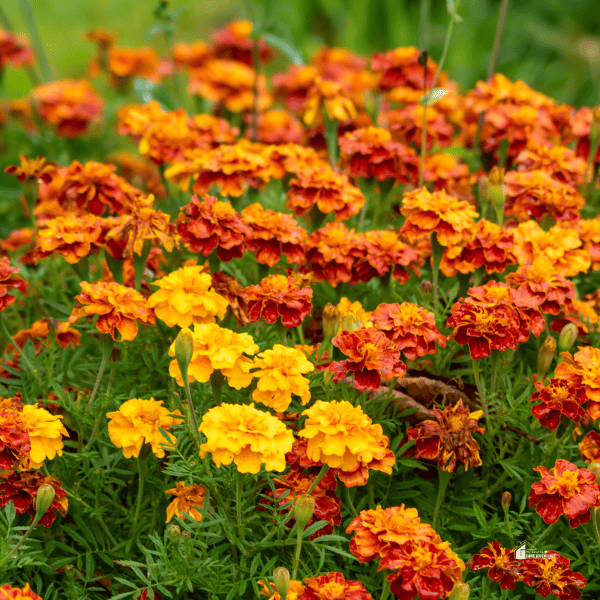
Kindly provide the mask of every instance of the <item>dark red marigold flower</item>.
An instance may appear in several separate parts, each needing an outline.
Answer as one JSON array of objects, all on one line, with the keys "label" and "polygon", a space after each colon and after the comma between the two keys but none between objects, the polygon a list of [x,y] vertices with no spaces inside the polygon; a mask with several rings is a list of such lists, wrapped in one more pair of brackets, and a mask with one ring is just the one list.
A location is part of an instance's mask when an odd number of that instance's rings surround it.
[{"label": "dark red marigold flower", "polygon": [[577,424],[587,414],[583,406],[588,400],[584,388],[565,380],[558,378],[552,378],[545,387],[542,382],[536,382],[535,386],[538,391],[533,394],[529,400],[531,402],[542,402],[531,408],[531,413],[539,420],[541,425],[552,430],[557,429],[563,415]]},{"label": "dark red marigold flower", "polygon": [[518,570],[519,563],[516,560],[514,550],[510,550],[502,547],[499,542],[488,542],[488,548],[483,548],[480,553],[473,556],[472,561],[472,570],[476,571],[483,568],[488,569],[488,576],[499,584],[502,590],[510,589],[515,590],[516,581],[520,578]]},{"label": "dark red marigold flower", "polygon": [[345,331],[333,338],[332,343],[349,359],[342,361],[336,361],[331,363],[328,368],[333,374],[336,382],[342,379],[352,371],[354,374],[354,387],[360,391],[368,390],[377,390],[381,384],[381,377],[389,378],[402,377],[406,371],[406,366],[400,359],[400,354],[393,343],[381,332],[373,328],[361,328],[353,332]]},{"label": "dark red marigold flower", "polygon": [[579,573],[573,572],[569,567],[570,561],[556,552],[547,552],[545,558],[531,558],[520,562],[519,567],[522,579],[528,586],[533,587],[538,594],[545,598],[550,594],[553,594],[562,600],[578,600],[581,596],[580,589],[586,587],[587,580]]},{"label": "dark red marigold flower", "polygon": [[585,468],[578,469],[577,466],[563,459],[558,459],[554,468],[549,471],[543,466],[535,468],[542,476],[541,481],[532,483],[532,489],[529,495],[529,507],[536,506],[536,511],[543,519],[546,524],[551,524],[557,521],[562,514],[569,520],[571,528],[576,528],[581,524],[589,521],[591,517],[590,508],[600,506],[600,488],[595,481],[595,475]]}]

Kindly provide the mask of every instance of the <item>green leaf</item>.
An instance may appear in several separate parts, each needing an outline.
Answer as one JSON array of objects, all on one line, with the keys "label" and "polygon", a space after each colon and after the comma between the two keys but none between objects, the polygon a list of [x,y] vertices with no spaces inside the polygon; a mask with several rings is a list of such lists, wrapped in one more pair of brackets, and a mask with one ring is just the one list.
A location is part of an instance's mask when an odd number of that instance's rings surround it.
[{"label": "green leaf", "polygon": [[435,104],[439,100],[449,93],[448,90],[441,88],[433,88],[419,100],[419,103],[424,106],[431,106]]},{"label": "green leaf", "polygon": [[305,64],[304,58],[298,49],[297,49],[284,39],[271,33],[266,33],[262,36],[265,42],[275,47],[287,56],[290,60],[296,64],[301,65]]},{"label": "green leaf", "polygon": [[5,507],[4,511],[5,509],[6,518],[8,522],[8,527],[9,529],[14,521],[16,514],[16,510],[14,506],[14,502],[11,500]]}]

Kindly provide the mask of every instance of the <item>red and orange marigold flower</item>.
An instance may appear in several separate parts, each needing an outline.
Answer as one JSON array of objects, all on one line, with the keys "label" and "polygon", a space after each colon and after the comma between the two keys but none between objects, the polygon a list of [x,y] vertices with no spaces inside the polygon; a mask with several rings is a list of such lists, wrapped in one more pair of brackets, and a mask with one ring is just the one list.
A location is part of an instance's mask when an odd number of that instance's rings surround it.
[{"label": "red and orange marigold flower", "polygon": [[356,580],[346,580],[343,574],[336,572],[331,572],[324,575],[308,578],[304,582],[305,586],[303,591],[297,600],[332,600],[335,598],[353,600],[374,600],[372,596],[360,581]]},{"label": "red and orange marigold flower", "polygon": [[8,293],[10,289],[17,289],[24,292],[27,287],[27,282],[16,274],[20,271],[19,267],[11,267],[7,257],[0,257],[0,311],[4,311],[7,307],[11,305],[16,301],[16,297]]},{"label": "red and orange marigold flower", "polygon": [[40,596],[31,590],[29,582],[23,588],[19,588],[6,584],[0,586],[0,600],[42,600]]},{"label": "red and orange marigold flower", "polygon": [[507,549],[502,547],[499,542],[488,542],[488,547],[482,549],[480,553],[473,556],[472,561],[472,569],[475,571],[482,569],[488,569],[488,575],[492,580],[496,581],[503,590],[514,590],[516,586],[516,582],[520,580],[520,576],[518,568],[519,564],[516,559],[514,550]]},{"label": "red and orange marigold flower", "polygon": [[553,594],[562,600],[578,600],[581,596],[580,589],[586,587],[587,580],[579,573],[574,572],[569,568],[570,560],[555,552],[548,552],[543,560],[532,558],[519,562],[519,569],[521,577],[525,584],[536,589],[537,594],[543,597]]},{"label": "red and orange marigold flower", "polygon": [[569,184],[582,184],[587,162],[576,155],[574,151],[565,146],[530,143],[527,148],[520,152],[514,161],[518,171],[530,172],[540,170],[546,172],[552,179]]},{"label": "red and orange marigold flower", "polygon": [[530,397],[529,402],[542,402],[531,408],[531,413],[539,420],[541,425],[552,430],[557,429],[563,416],[577,424],[586,414],[584,406],[588,400],[584,388],[567,380],[552,377],[546,385],[541,382],[535,382],[536,392]]},{"label": "red and orange marigold flower", "polygon": [[17,69],[23,67],[33,67],[35,59],[35,53],[33,49],[29,44],[27,39],[21,36],[16,35],[12,32],[0,27],[0,75],[5,67],[8,63],[12,68]]},{"label": "red and orange marigold flower", "polygon": [[9,472],[20,466],[27,466],[31,447],[29,433],[21,418],[22,403],[19,408],[14,408],[0,404],[0,470]]}]

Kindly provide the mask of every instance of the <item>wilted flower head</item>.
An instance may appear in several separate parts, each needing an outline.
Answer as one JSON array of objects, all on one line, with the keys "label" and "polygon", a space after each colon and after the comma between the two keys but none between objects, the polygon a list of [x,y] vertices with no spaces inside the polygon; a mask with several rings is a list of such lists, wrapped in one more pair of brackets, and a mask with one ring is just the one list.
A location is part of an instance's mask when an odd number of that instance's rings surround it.
[{"label": "wilted flower head", "polygon": [[165,493],[175,497],[167,508],[167,516],[166,523],[170,522],[174,516],[184,520],[183,512],[187,513],[197,522],[201,521],[202,515],[199,510],[203,507],[206,493],[206,489],[202,485],[194,484],[187,486],[182,481],[176,483],[176,487],[165,491]]}]

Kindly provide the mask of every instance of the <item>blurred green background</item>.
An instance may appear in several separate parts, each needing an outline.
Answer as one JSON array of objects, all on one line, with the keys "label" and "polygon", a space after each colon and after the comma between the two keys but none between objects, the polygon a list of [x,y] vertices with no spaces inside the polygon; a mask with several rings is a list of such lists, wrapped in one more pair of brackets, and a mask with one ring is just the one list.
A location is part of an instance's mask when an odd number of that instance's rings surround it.
[{"label": "blurred green background", "polygon": [[[511,0],[497,70],[512,79],[522,79],[536,89],[561,102],[591,106],[599,103],[600,61],[600,11],[597,0]],[[273,29],[301,50],[306,58],[321,45],[343,46],[364,55],[402,45],[428,47],[434,59],[440,58],[448,18],[445,0],[276,0],[273,4]],[[148,32],[156,22],[152,12],[157,0],[30,0],[55,77],[83,77],[94,47],[84,40],[85,32],[97,26],[121,32],[120,45],[127,46],[155,45],[158,50],[164,50],[162,38],[148,36]],[[456,25],[445,69],[466,90],[486,76],[501,0],[462,0],[459,12],[463,20]],[[172,5],[183,10],[177,22],[176,38],[186,41],[207,38],[210,31],[235,18],[259,18],[264,13],[266,1],[196,0],[187,3],[173,0]],[[2,0],[2,7],[17,32],[28,33],[20,9],[20,0]],[[24,74],[11,72],[8,76],[7,92],[10,97],[21,97],[27,93],[30,84]]]}]

